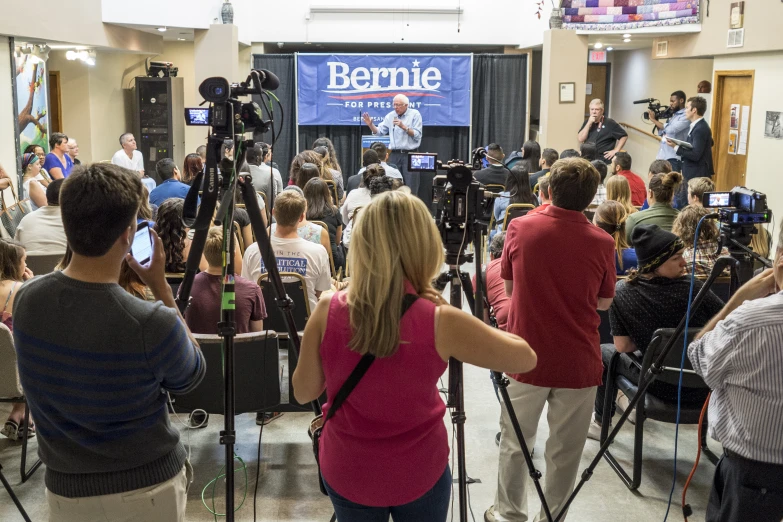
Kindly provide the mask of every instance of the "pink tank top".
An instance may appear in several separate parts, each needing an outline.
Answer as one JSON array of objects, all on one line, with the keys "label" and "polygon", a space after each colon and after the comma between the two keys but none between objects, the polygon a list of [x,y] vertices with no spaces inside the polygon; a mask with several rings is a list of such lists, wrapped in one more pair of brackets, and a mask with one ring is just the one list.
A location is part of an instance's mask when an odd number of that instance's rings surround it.
[{"label": "pink tank top", "polygon": [[[376,507],[385,507],[403,505],[417,499],[432,489],[447,467],[449,455],[448,438],[443,419],[446,408],[436,385],[448,366],[435,350],[434,324],[435,304],[419,298],[410,308],[402,320],[400,335],[402,341],[394,356],[377,358],[341,407],[325,426],[320,443],[320,462],[323,475],[330,487],[340,495],[355,503]],[[324,337],[320,349],[327,390],[327,402],[323,407],[325,417],[337,392],[362,357],[348,348],[351,333],[346,294],[341,291],[332,298]],[[407,290],[413,293],[413,288],[406,283]]]}]

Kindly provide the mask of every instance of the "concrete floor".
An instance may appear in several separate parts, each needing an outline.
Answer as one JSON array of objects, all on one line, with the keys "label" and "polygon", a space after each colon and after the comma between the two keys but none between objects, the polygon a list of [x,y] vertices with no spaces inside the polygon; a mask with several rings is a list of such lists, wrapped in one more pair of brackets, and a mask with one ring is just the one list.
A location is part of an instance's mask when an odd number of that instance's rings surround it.
[{"label": "concrete floor", "polygon": [[[311,417],[310,413],[288,413],[264,428],[256,510],[258,521],[328,521],[332,513],[330,501],[319,493],[307,429]],[[568,520],[583,522],[627,521],[661,521],[664,517],[671,482],[674,426],[650,421],[646,425],[644,473],[642,485],[637,493],[630,492],[604,461],[599,464],[591,481],[586,484],[570,510]],[[482,522],[484,510],[494,501],[497,471],[497,448],[493,440],[498,429],[499,409],[487,371],[466,365],[465,378],[467,467],[469,476],[482,482],[470,486],[470,501],[475,520]],[[201,501],[201,493],[206,484],[217,475],[223,464],[223,447],[218,444],[218,433],[222,427],[223,417],[211,416],[208,428],[197,430],[181,429],[184,443],[190,441],[195,477],[188,496],[187,521],[215,520]],[[0,460],[5,474],[33,521],[47,521],[48,511],[44,495],[44,468],[39,469],[25,484],[20,484],[19,466],[20,444],[4,439],[0,441]],[[247,498],[234,517],[238,521],[253,521],[253,491],[257,469],[258,427],[252,414],[237,416],[238,445],[235,452],[247,465]],[[681,520],[679,504],[682,487],[693,463],[697,445],[697,431],[692,425],[680,428],[680,450],[678,462],[678,480],[669,520]],[[702,460],[689,489],[688,499],[694,509],[691,521],[702,521],[714,469],[707,459]],[[612,448],[625,466],[630,464],[633,426],[624,426]],[[4,490],[0,490],[0,522],[23,521]],[[545,421],[540,424],[534,458],[537,467],[543,468],[543,451],[548,430]],[[581,468],[586,468],[598,449],[598,442],[587,440]],[[244,473],[236,474],[238,504],[244,495]],[[216,504],[219,512],[223,512],[224,494],[219,483]],[[539,504],[531,486],[530,510],[536,512]],[[6,419],[9,407],[4,403],[0,409],[0,419]],[[34,455],[37,445],[33,438],[29,447]],[[712,448],[719,449],[718,445],[712,441]],[[208,490],[204,497],[212,499]]]}]

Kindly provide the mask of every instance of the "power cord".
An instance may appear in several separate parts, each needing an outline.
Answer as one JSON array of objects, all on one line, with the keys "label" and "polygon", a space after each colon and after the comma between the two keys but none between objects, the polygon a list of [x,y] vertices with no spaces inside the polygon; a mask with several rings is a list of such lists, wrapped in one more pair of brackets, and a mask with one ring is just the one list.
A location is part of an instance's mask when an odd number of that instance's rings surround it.
[{"label": "power cord", "polygon": [[260,427],[258,443],[257,458],[257,466],[253,498],[253,518],[254,522],[257,520],[256,515],[256,504],[261,463],[261,446],[262,434],[264,425],[263,421]]},{"label": "power cord", "polygon": [[693,293],[695,282],[696,256],[697,246],[700,234],[701,224],[710,216],[703,216],[698,223],[695,231],[693,249],[691,276],[688,301],[687,306],[685,328],[683,338],[683,348],[679,374],[677,400],[677,410],[675,428],[675,435],[674,456],[672,485],[670,490],[664,522],[668,519],[674,491],[676,486],[677,470],[678,441],[681,407],[681,402],[683,371],[688,345],[688,338],[687,334],[689,326]]}]

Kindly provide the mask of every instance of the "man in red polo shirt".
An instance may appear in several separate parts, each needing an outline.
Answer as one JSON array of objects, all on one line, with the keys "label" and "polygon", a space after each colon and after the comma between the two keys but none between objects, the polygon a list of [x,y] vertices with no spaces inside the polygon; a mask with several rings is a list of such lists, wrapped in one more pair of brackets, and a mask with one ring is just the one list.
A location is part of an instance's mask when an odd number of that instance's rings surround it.
[{"label": "man in red polo shirt", "polygon": [[[583,213],[594,197],[600,178],[595,168],[583,158],[558,160],[551,169],[549,192],[552,203],[543,212],[514,219],[508,227],[501,265],[501,276],[511,297],[508,331],[526,338],[538,356],[538,366],[530,373],[511,375],[508,391],[528,447],[534,447],[537,428],[544,406],[548,404],[549,437],[545,448],[546,470],[544,491],[552,514],[556,516],[572,491],[590,422],[596,390],[602,379],[598,310],[608,310],[613,299],[615,283],[614,244],[611,237],[590,223]],[[514,434],[508,411],[503,406],[500,419],[501,435],[499,458],[498,488],[494,505],[485,514],[485,521],[527,521],[527,471],[520,445]],[[542,510],[536,520],[546,520]]]},{"label": "man in red polo shirt", "polygon": [[646,199],[647,194],[645,184],[641,177],[631,171],[632,160],[630,155],[626,152],[618,152],[613,159],[609,170],[615,175],[619,175],[625,177],[629,183],[631,191],[632,204],[635,206],[642,206]]}]

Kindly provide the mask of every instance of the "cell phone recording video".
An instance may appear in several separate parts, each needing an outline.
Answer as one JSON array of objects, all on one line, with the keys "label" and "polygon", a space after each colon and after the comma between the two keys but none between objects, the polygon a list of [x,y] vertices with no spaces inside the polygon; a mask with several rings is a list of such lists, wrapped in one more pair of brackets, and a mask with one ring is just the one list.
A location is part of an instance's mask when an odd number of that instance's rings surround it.
[{"label": "cell phone recording video", "polygon": [[135,260],[144,266],[150,262],[153,250],[153,239],[149,227],[149,223],[145,221],[139,224],[136,232],[134,236],[134,240],[131,249],[131,253]]}]

